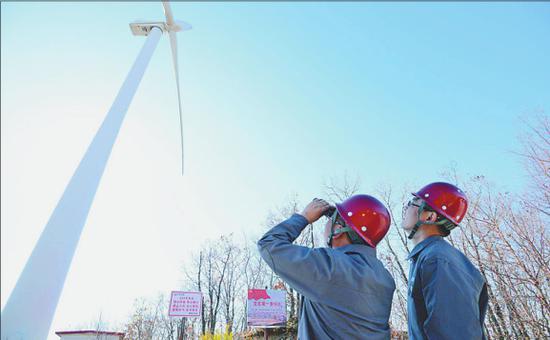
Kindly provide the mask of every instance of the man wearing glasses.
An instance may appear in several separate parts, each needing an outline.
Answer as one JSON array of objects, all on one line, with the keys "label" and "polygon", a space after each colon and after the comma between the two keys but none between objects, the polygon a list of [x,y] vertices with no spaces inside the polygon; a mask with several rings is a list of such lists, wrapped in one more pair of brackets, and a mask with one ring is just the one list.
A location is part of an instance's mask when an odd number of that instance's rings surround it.
[{"label": "man wearing glasses", "polygon": [[[315,199],[299,214],[295,214],[266,233],[258,242],[259,253],[273,271],[304,297],[300,310],[300,318],[298,328],[298,339],[302,340],[347,339],[390,339],[389,319],[392,299],[395,288],[394,280],[376,256],[376,246],[386,234],[390,225],[390,214],[383,204],[373,197],[366,195],[356,195],[333,207],[321,199]],[[292,244],[307,225],[315,222],[323,215],[330,217],[325,226],[325,235],[328,248],[310,248]]]},{"label": "man wearing glasses", "polygon": [[414,246],[408,257],[410,264],[408,287],[408,331],[410,340],[431,339],[457,339],[464,340],[485,339],[483,325],[488,301],[487,286],[483,276],[463,254],[443,239],[461,222],[466,213],[468,203],[465,194],[453,184],[437,182],[428,185],[416,192],[403,210],[402,228],[409,233],[408,237]]}]

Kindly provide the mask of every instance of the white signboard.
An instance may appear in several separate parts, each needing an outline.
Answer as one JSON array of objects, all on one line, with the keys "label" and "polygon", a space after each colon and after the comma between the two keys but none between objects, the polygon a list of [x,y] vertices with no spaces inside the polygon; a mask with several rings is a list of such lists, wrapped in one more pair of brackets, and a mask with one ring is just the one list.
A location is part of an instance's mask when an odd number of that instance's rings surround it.
[{"label": "white signboard", "polygon": [[247,324],[251,327],[284,327],[287,321],[286,310],[286,291],[280,290],[250,289],[248,290],[247,313]]},{"label": "white signboard", "polygon": [[197,317],[201,315],[202,305],[202,292],[197,292],[172,291],[171,296],[169,307],[169,311],[168,315],[171,317]]}]

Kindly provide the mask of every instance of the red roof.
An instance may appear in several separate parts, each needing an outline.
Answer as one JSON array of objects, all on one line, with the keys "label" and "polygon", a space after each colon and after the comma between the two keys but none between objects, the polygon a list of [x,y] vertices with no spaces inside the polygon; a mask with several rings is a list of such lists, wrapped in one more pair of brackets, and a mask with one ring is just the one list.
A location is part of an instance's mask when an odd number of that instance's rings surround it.
[{"label": "red roof", "polygon": [[109,332],[105,331],[87,330],[80,330],[78,331],[59,331],[55,333],[55,334],[59,336],[63,335],[82,334],[105,335],[109,335],[122,336],[122,337],[126,334],[122,332]]}]

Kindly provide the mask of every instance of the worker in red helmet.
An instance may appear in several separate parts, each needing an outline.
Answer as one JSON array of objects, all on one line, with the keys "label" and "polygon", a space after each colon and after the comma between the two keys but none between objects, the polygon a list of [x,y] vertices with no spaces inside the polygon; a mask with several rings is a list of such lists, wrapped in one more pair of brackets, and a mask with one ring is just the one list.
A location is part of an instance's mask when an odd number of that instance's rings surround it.
[{"label": "worker in red helmet", "polygon": [[[298,327],[298,340],[344,339],[390,339],[389,319],[395,284],[393,278],[376,256],[376,246],[386,234],[390,225],[390,214],[383,204],[373,197],[366,195],[356,195],[333,207],[323,199],[315,199],[305,207],[301,214],[295,214],[270,230],[258,241],[258,247],[262,257],[275,273],[303,296]],[[322,248],[310,248],[293,244],[293,242],[307,225],[315,222],[323,215],[330,217],[325,226],[325,235],[328,247]]]},{"label": "worker in red helmet", "polygon": [[433,339],[450,340],[454,339],[467,340],[485,339],[484,322],[488,301],[486,280],[466,256],[443,239],[463,220],[469,203],[463,191],[450,183],[438,182],[428,185],[419,190],[404,207],[403,212],[402,228],[406,231],[414,246],[408,257],[410,264],[408,287],[408,333],[410,340]]}]

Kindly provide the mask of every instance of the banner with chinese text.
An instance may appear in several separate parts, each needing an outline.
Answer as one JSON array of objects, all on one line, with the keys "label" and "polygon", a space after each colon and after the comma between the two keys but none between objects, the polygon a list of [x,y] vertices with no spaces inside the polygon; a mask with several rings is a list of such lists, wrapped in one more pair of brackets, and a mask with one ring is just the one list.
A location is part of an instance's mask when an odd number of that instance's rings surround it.
[{"label": "banner with chinese text", "polygon": [[169,311],[168,315],[171,317],[197,317],[201,315],[202,303],[202,292],[197,292],[172,291],[170,301],[169,307]]},{"label": "banner with chinese text", "polygon": [[286,291],[280,290],[250,289],[248,290],[247,311],[247,325],[251,327],[285,327],[287,319],[286,312]]}]

